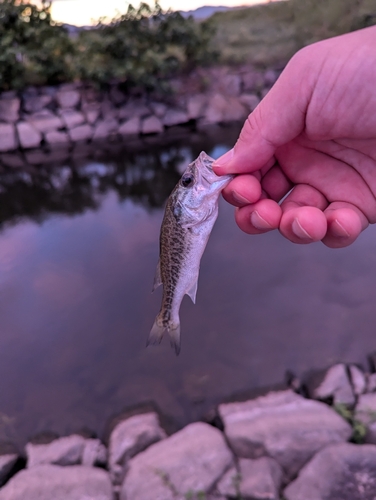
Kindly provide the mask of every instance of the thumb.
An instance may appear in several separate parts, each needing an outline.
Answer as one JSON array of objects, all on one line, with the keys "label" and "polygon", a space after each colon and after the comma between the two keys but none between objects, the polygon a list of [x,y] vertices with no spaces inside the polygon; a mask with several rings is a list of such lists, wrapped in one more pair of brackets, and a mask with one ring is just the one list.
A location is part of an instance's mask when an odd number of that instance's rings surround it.
[{"label": "thumb", "polygon": [[311,72],[306,70],[307,66],[307,58],[301,56],[302,50],[293,57],[273,87],[247,119],[234,148],[214,162],[213,167],[218,175],[229,174],[239,174],[258,170],[269,163],[273,157],[276,149],[297,137],[305,128],[306,111],[312,94],[312,83]]}]

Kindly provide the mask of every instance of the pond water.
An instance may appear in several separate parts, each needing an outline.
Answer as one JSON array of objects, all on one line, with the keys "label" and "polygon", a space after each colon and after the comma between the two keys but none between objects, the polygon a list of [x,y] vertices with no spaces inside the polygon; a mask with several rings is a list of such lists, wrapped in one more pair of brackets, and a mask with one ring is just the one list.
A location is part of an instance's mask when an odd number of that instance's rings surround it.
[{"label": "pond water", "polygon": [[109,419],[132,405],[153,401],[178,427],[200,418],[216,403],[236,393],[264,388],[281,382],[287,369],[299,374],[324,367],[337,360],[364,362],[367,354],[376,348],[376,252],[375,227],[366,231],[353,246],[340,250],[330,250],[320,244],[298,246],[286,241],[277,233],[252,237],[243,234],[234,223],[233,208],[221,200],[220,214],[202,261],[196,306],[186,296],[181,307],[182,348],[180,357],[176,357],[167,340],[158,347],[145,348],[145,342],[160,305],[161,289],[150,294],[158,257],[158,238],[164,202],[187,164],[203,150],[216,157],[231,147],[239,133],[236,127],[165,139],[164,144],[120,145],[82,155],[78,151],[68,160],[25,169],[4,171],[0,178],[0,438],[22,443],[33,434],[47,430],[65,434],[84,428],[92,429],[102,436]]}]

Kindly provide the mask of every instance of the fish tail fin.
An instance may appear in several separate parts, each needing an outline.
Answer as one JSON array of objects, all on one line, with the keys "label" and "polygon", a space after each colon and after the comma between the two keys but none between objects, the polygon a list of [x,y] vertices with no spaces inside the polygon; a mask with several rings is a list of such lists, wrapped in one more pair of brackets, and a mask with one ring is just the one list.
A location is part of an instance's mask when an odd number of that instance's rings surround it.
[{"label": "fish tail fin", "polygon": [[175,351],[176,356],[178,356],[180,352],[181,345],[180,336],[180,323],[179,323],[172,328],[169,328],[168,331],[170,338],[170,344],[171,346]]},{"label": "fish tail fin", "polygon": [[156,345],[161,343],[165,331],[169,332],[171,346],[175,351],[176,355],[179,355],[180,351],[180,323],[174,324],[170,322],[165,326],[158,315],[156,318],[146,343],[146,346],[151,345]]},{"label": "fish tail fin", "polygon": [[166,328],[163,324],[159,319],[159,315],[158,315],[155,320],[146,343],[146,346],[151,345],[155,345],[160,344],[163,337],[165,330],[166,332]]}]

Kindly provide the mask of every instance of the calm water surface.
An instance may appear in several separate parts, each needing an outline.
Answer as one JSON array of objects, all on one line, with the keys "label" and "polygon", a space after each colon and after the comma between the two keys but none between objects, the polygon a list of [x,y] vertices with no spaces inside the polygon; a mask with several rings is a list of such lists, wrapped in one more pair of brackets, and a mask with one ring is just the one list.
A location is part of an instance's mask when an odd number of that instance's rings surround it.
[{"label": "calm water surface", "polygon": [[172,139],[163,145],[144,144],[141,151],[127,146],[101,153],[95,150],[87,160],[77,152],[71,160],[18,170],[5,173],[0,177],[0,439],[11,439],[20,443],[36,432],[51,430],[63,434],[88,427],[103,435],[108,419],[131,405],[153,401],[180,426],[200,417],[215,403],[236,393],[282,382],[286,368],[298,373],[326,366],[336,360],[364,362],[366,354],[376,348],[376,251],[375,228],[367,230],[351,248],[333,251],[320,244],[297,246],[284,240],[278,233],[253,237],[240,233],[233,220],[233,208],[222,201],[219,217],[202,262],[196,306],[186,297],[181,308],[182,354],[176,358],[167,341],[157,348],[145,348],[145,342],[160,305],[161,289],[150,294],[158,257],[158,238],[164,202],[186,164],[204,150],[216,157],[233,145],[238,129],[217,129],[210,133]]}]

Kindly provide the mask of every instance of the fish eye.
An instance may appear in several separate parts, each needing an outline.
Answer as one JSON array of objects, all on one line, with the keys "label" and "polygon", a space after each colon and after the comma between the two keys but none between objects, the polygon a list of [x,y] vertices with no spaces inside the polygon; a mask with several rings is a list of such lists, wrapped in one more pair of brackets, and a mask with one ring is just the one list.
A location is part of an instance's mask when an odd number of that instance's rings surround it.
[{"label": "fish eye", "polygon": [[188,187],[193,183],[194,179],[192,175],[190,174],[186,175],[184,175],[181,180],[181,182],[184,187]]}]

